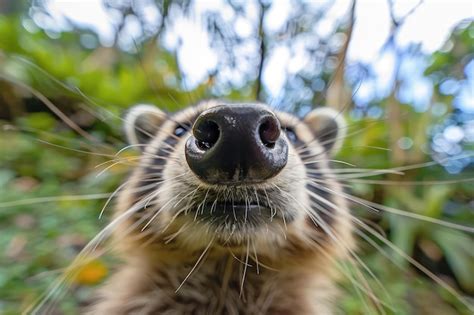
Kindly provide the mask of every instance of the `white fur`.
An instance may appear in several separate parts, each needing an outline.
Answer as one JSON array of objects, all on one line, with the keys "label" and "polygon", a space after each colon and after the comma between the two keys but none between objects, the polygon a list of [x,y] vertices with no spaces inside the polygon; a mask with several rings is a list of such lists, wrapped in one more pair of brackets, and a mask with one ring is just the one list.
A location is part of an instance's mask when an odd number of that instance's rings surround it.
[{"label": "white fur", "polygon": [[155,117],[160,119],[158,120],[163,120],[164,116],[167,116],[160,109],[153,105],[144,104],[140,104],[131,108],[127,113],[124,119],[125,123],[124,124],[124,128],[126,136],[130,144],[135,145],[140,143],[137,137],[136,133],[137,129],[140,130],[140,126],[136,126],[136,122],[139,117],[146,115],[149,117]]},{"label": "white fur", "polygon": [[[327,176],[325,183],[336,193],[332,201],[337,212],[330,227],[337,239],[324,235],[324,231],[307,218],[312,204],[306,188],[307,182],[305,164],[297,149],[290,146],[288,164],[279,174],[264,184],[248,188],[250,192],[263,187],[269,203],[273,204],[275,214],[265,227],[244,229],[231,232],[213,229],[192,215],[175,217],[177,213],[193,201],[199,210],[199,201],[191,199],[199,194],[208,196],[210,188],[217,190],[231,189],[234,194],[247,194],[247,188],[206,187],[189,169],[184,154],[186,137],[182,137],[174,146],[159,177],[164,179],[156,189],[153,199],[140,215],[145,219],[154,218],[145,231],[141,230],[135,219],[124,222],[114,231],[117,248],[124,262],[98,294],[98,303],[91,308],[90,314],[191,314],[271,314],[300,315],[333,314],[337,295],[336,279],[339,271],[334,263],[349,256],[349,250],[354,247],[351,230],[351,220],[345,200],[337,195],[342,194],[342,188],[331,176]],[[149,143],[141,161],[142,166],[136,169],[124,189],[120,191],[116,212],[119,216],[137,203],[136,189],[151,182],[146,167],[152,163],[153,155],[175,123],[187,121],[198,113],[220,103],[208,101],[168,117],[157,108],[147,105],[136,106],[127,114],[125,128],[130,141],[134,143],[138,141],[135,130],[144,124],[159,128]],[[314,109],[300,125],[300,120],[290,114],[275,112],[283,125],[294,126],[298,138],[309,145],[307,156],[314,156],[324,149],[317,141],[313,141],[315,129],[330,121],[336,121],[339,128],[336,138],[340,139],[345,125],[344,120],[334,111],[326,109]],[[320,160],[320,172],[330,174],[328,161]],[[280,218],[282,213],[294,213],[294,220],[287,222]],[[314,128],[305,123],[307,118]],[[238,257],[249,261],[244,263]]]},{"label": "white fur", "polygon": [[329,107],[320,107],[315,109],[308,113],[304,119],[307,122],[323,122],[329,120],[335,121],[338,127],[337,131],[337,135],[333,146],[331,149],[331,154],[336,154],[340,149],[343,143],[346,136],[347,128],[347,124],[342,113],[335,110]]}]

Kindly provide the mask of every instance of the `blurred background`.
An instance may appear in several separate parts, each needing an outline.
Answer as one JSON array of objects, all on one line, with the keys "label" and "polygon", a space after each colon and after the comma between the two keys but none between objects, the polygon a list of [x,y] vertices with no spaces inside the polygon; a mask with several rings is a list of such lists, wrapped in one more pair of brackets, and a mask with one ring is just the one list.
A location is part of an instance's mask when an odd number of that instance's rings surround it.
[{"label": "blurred background", "polygon": [[[349,122],[348,135],[343,148],[336,158],[359,168],[385,169],[406,166],[404,175],[390,174],[367,177],[345,177],[347,191],[361,198],[384,205],[387,211],[374,211],[359,204],[353,204],[354,213],[410,257],[415,259],[472,303],[474,292],[474,197],[474,119],[474,4],[469,0],[437,1],[374,0],[370,1],[226,0],[205,1],[191,0],[54,0],[34,1],[0,0],[0,314],[16,314],[44,293],[90,239],[104,227],[113,210],[106,207],[103,218],[98,218],[107,199],[129,172],[131,166],[120,162],[120,158],[137,155],[132,149],[116,153],[124,146],[120,116],[133,103],[151,103],[169,111],[178,110],[202,99],[216,97],[239,101],[259,100],[302,117],[315,106],[329,106],[343,113]],[[360,230],[359,255],[383,286],[381,291],[374,277],[366,275],[368,282],[384,305],[383,310],[388,314],[469,314],[462,302],[413,266],[395,250],[368,231]],[[72,281],[61,300],[50,308],[52,314],[76,314],[80,306],[86,304],[96,286],[106,279],[114,260],[106,255],[87,264]],[[370,300],[346,279],[340,283],[345,295],[339,302],[343,314],[367,314]],[[471,227],[470,232],[408,217],[403,212]]]}]

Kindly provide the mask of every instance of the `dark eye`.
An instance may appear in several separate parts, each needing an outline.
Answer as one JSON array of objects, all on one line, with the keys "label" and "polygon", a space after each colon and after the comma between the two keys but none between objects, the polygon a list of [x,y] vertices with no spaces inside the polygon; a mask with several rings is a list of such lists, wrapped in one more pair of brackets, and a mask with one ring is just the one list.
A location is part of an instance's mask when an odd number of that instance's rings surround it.
[{"label": "dark eye", "polygon": [[286,134],[288,139],[293,143],[296,143],[298,140],[298,138],[294,129],[290,127],[283,127],[283,131],[284,130]]},{"label": "dark eye", "polygon": [[181,124],[177,125],[174,131],[174,135],[178,137],[180,137],[184,135],[190,128],[190,125],[188,124]]}]

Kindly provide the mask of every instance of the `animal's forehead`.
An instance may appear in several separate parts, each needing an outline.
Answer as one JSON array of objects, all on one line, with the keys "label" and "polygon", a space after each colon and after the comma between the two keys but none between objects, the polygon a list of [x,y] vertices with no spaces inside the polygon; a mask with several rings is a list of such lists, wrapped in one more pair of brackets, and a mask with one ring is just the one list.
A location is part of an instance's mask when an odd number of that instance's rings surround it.
[{"label": "animal's forehead", "polygon": [[283,125],[292,125],[297,124],[300,120],[295,116],[288,113],[276,110],[267,105],[263,103],[232,103],[224,101],[218,100],[210,100],[201,102],[196,105],[186,108],[172,115],[172,117],[174,122],[187,122],[192,123],[196,119],[198,115],[204,111],[212,108],[218,106],[228,106],[230,107],[244,104],[249,105],[262,106],[275,113]]}]

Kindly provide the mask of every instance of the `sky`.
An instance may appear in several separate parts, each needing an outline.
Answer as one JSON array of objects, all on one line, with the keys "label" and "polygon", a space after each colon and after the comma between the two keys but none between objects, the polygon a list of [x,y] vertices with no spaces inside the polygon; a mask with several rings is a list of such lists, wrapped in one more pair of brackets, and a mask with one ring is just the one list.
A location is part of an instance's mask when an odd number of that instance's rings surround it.
[{"label": "sky", "polygon": [[[407,45],[413,43],[421,43],[422,50],[427,53],[440,49],[448,37],[453,27],[462,20],[474,18],[474,1],[464,0],[425,0],[406,20],[397,37],[398,45]],[[372,63],[381,79],[386,78],[393,69],[393,64],[390,60],[390,56],[380,56],[380,49],[385,42],[390,30],[390,19],[387,0],[358,0],[356,8],[356,20],[348,54],[348,62],[359,61]],[[180,64],[188,79],[188,86],[193,87],[206,78],[209,70],[215,67],[218,57],[208,46],[209,39],[198,18],[192,21],[183,19],[174,23],[173,30],[164,40],[168,48],[176,48],[178,36],[183,38],[183,45],[179,51]],[[102,44],[109,45],[113,41],[114,27],[114,20],[103,7],[102,0],[47,0],[47,9],[56,20],[57,26],[65,25],[64,17],[97,30]],[[282,87],[284,70],[283,66],[289,65],[297,70],[304,67],[300,57],[292,60],[289,53],[283,50],[274,52],[269,62],[273,63],[272,71],[264,76],[264,83],[271,95],[275,96]],[[351,4],[351,0],[337,0],[326,14],[318,29],[319,34],[331,33],[338,20],[346,14]],[[265,27],[275,30],[287,16],[291,8],[289,0],[273,1]],[[225,11],[222,0],[200,0],[193,9],[196,17],[205,10],[215,10],[224,16],[230,13]],[[418,4],[418,0],[394,0],[394,12],[397,17],[403,16]],[[147,9],[144,11],[149,21],[158,23],[159,15],[148,0],[140,0]],[[132,37],[139,37],[139,26],[130,22],[127,31]],[[244,34],[251,31],[249,23],[242,21],[236,30]],[[257,14],[256,8],[248,6],[248,15]],[[198,63],[195,55],[200,55]],[[382,81],[380,88],[384,88]]]},{"label": "sky", "polygon": [[[355,23],[346,61],[348,65],[358,63],[369,64],[375,75],[374,79],[359,79],[357,91],[352,97],[356,105],[368,104],[375,99],[383,99],[392,89],[396,60],[393,50],[381,50],[390,33],[391,22],[388,0],[358,0],[355,12]],[[395,37],[397,48],[417,44],[427,56],[437,50],[446,49],[446,43],[454,27],[463,20],[474,20],[474,0],[421,0],[421,4],[416,0],[393,0],[395,18],[401,18],[416,8],[406,19]],[[210,39],[200,18],[203,12],[217,12],[226,22],[232,18],[233,10],[226,8],[225,0],[196,0],[191,10],[191,17],[173,17],[173,24],[168,26],[161,43],[171,51],[176,50],[186,88],[191,89],[208,78],[208,74],[217,66],[219,56],[210,46]],[[441,91],[459,90],[452,105],[461,110],[463,122],[440,125],[433,138],[432,149],[439,157],[440,161],[450,173],[458,173],[471,162],[474,158],[458,159],[442,163],[444,157],[459,154],[462,150],[462,142],[473,142],[474,110],[474,60],[465,67],[466,77],[464,81],[447,80],[441,84]],[[55,32],[67,29],[67,19],[97,32],[101,45],[108,46],[113,44],[117,18],[104,8],[102,0],[45,0],[50,17],[34,14],[33,21],[45,29]],[[267,57],[263,75],[263,83],[270,99],[279,99],[287,74],[302,72],[314,56],[308,55],[303,48],[292,51],[283,43],[272,48]],[[422,74],[427,65],[426,57],[404,59],[399,72],[403,77],[403,84],[397,96],[402,103],[412,104],[416,111],[424,111],[428,108],[433,90],[432,82]],[[332,34],[342,18],[346,17],[351,5],[352,0],[335,0],[319,22],[316,31],[322,37]],[[291,10],[291,0],[274,0],[268,12],[263,26],[270,32],[278,30],[287,19]],[[245,37],[254,33],[250,21],[257,21],[258,9],[254,1],[243,1],[247,19],[239,19],[234,30],[240,36]],[[238,70],[227,71],[221,67],[219,76],[239,87],[239,80],[245,83],[246,74],[253,72],[255,66],[250,63],[240,62]],[[134,50],[134,39],[142,35],[138,21],[129,20],[126,24],[125,36],[121,36],[118,43],[122,48]],[[160,24],[160,16],[152,0],[134,0],[141,5],[142,13],[152,28]],[[255,41],[247,47],[243,54],[239,53],[240,47],[233,47],[236,56],[257,54],[258,47]],[[367,114],[378,119],[382,113],[379,107],[371,106]],[[445,114],[448,104],[433,104],[433,110]],[[328,1],[307,1],[313,6],[321,6]]]}]

